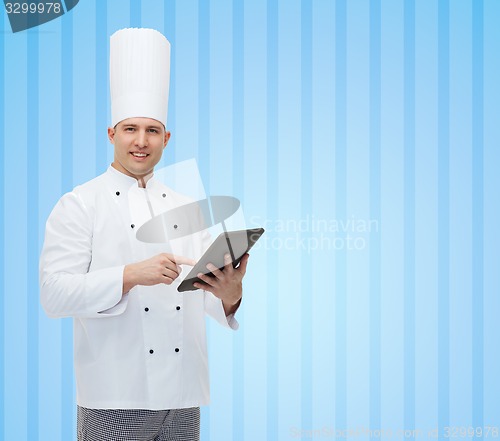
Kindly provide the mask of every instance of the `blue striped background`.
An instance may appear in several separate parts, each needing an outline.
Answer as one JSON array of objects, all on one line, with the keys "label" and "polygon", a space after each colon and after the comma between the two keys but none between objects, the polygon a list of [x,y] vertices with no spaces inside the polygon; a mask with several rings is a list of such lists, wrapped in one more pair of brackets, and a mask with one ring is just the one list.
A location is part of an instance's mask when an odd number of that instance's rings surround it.
[{"label": "blue striped background", "polygon": [[[446,427],[460,428],[483,428],[483,438],[493,438],[500,425],[500,319],[499,227],[500,149],[500,3],[495,0],[165,0],[82,0],[68,15],[31,30],[12,35],[6,14],[0,22],[1,146],[2,190],[0,194],[0,318],[0,439],[63,441],[75,438],[75,418],[71,320],[49,320],[40,308],[38,298],[38,261],[47,215],[63,193],[104,171],[114,155],[105,135],[110,118],[108,68],[109,35],[125,26],[142,26],[160,29],[172,43],[172,65],[168,125],[173,135],[160,166],[196,156],[207,192],[241,198],[249,226],[260,224],[268,230],[250,258],[238,333],[231,333],[209,322],[212,405],[202,410],[202,440],[377,439],[397,439],[446,439]],[[369,231],[325,231],[313,223],[356,220],[372,222]],[[359,249],[346,246],[350,234],[363,242]]]}]

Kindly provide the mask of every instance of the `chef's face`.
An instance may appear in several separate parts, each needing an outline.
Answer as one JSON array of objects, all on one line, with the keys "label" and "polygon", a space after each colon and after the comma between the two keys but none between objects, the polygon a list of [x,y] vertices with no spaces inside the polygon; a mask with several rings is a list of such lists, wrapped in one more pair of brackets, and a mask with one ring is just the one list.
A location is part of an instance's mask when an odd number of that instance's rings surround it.
[{"label": "chef's face", "polygon": [[139,118],[129,118],[120,122],[113,128],[108,128],[108,137],[110,141],[114,146],[114,161],[112,165],[118,170],[131,177],[140,178],[152,172],[156,164],[160,161],[163,150],[166,146],[170,137],[170,132],[166,131],[163,124],[154,119],[137,117]]}]

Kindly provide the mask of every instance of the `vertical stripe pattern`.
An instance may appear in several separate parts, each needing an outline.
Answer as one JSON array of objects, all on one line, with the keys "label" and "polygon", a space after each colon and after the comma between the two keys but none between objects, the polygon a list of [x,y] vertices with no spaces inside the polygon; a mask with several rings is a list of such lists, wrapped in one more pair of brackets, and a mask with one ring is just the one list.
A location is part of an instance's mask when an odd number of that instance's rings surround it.
[{"label": "vertical stripe pattern", "polygon": [[210,323],[208,330],[212,407],[201,408],[202,441],[318,439],[451,439],[445,428],[482,430],[484,439],[492,439],[500,430],[497,338],[500,322],[494,318],[498,308],[500,230],[498,225],[498,130],[500,8],[494,0],[457,1],[407,0],[334,1],[280,0],[81,0],[70,12],[39,27],[13,34],[6,13],[0,25],[1,136],[0,247],[0,439],[55,441],[75,440],[76,422],[72,320],[49,320],[39,306],[38,261],[46,218],[62,193],[106,170],[114,153],[105,135],[110,112],[108,74],[109,36],[120,27],[158,27],[172,43],[168,128],[173,135],[162,161],[168,163],[195,157],[207,194],[227,194],[239,198],[248,227],[263,226],[267,231],[251,252],[239,318],[242,328],[232,335]]},{"label": "vertical stripe pattern", "polygon": [[[380,219],[380,193],[381,189],[380,176],[380,111],[381,89],[380,65],[381,24],[381,9],[380,0],[370,1],[370,219]],[[380,309],[380,260],[381,256],[380,249],[380,237],[377,231],[372,231],[370,235],[370,347],[370,428],[380,428],[381,424],[380,400],[381,388],[381,377],[380,352],[381,348]]]},{"label": "vertical stripe pattern", "polygon": [[[244,141],[245,137],[244,128],[244,18],[244,5],[242,0],[237,0],[233,2],[232,21],[233,44],[232,53],[232,92],[233,96],[232,103],[233,124],[232,133],[233,156],[232,161],[232,168],[234,175],[232,190],[237,197],[242,198],[244,193],[245,172],[244,161]],[[241,312],[240,319],[241,331],[233,335],[233,372],[237,374],[233,376],[233,404],[232,439],[244,439],[245,410],[244,403],[244,382],[240,380],[245,376],[245,365],[244,344],[245,330],[244,311]]]},{"label": "vertical stripe pattern", "polygon": [[[336,219],[347,219],[346,198],[346,171],[347,167],[346,154],[347,145],[346,134],[347,129],[346,122],[347,98],[346,94],[347,84],[346,61],[346,0],[337,0],[335,11],[335,63],[336,67],[335,88],[335,209]],[[347,380],[347,353],[346,320],[347,312],[346,263],[347,259],[345,250],[337,251],[335,273],[335,321],[336,325],[335,344],[336,379],[335,386],[335,426],[343,430],[347,429],[347,418],[346,414],[347,400],[346,384]]]},{"label": "vertical stripe pattern", "polygon": [[[198,131],[197,160],[200,165],[200,171],[203,181],[206,194],[210,195],[210,157],[208,148],[211,140],[210,135],[210,0],[200,0],[197,5],[198,9],[198,77],[197,81],[199,94],[198,99]],[[205,440],[210,441],[210,408],[203,408],[201,412],[203,424],[201,428],[201,438]],[[208,329],[208,336],[210,336],[210,329]]]},{"label": "vertical stripe pattern", "polygon": [[472,359],[472,400],[472,422],[475,427],[483,427],[483,359],[484,355],[483,346],[484,337],[483,332],[483,304],[484,300],[483,281],[483,251],[484,245],[483,226],[484,222],[483,215],[484,208],[483,201],[483,73],[483,0],[473,1],[472,20],[472,116],[472,261]]},{"label": "vertical stripe pattern", "polygon": [[29,72],[27,82],[28,95],[27,110],[27,120],[26,125],[32,138],[28,149],[27,176],[27,186],[28,194],[26,199],[28,220],[26,233],[28,246],[27,251],[28,279],[27,284],[28,348],[28,371],[27,386],[28,418],[29,424],[27,429],[28,439],[36,441],[38,437],[39,409],[38,379],[39,363],[38,338],[38,317],[39,305],[36,294],[38,289],[38,224],[39,212],[37,203],[32,203],[31,196],[38,198],[38,183],[39,177],[38,168],[39,144],[38,111],[39,107],[38,92],[39,64],[38,30],[34,29],[28,37],[28,47],[27,68]]},{"label": "vertical stripe pattern", "polygon": [[[96,170],[104,170],[107,166],[107,158],[104,153],[106,150],[107,139],[103,139],[103,135],[106,131],[107,123],[110,118],[108,115],[107,99],[108,91],[108,69],[106,63],[97,61],[95,64],[95,124],[95,138]],[[107,24],[107,8],[105,2],[96,2],[95,14],[96,26],[95,50],[96,56],[96,60],[106,60],[108,56],[109,38]]]},{"label": "vertical stripe pattern", "polygon": [[405,0],[404,9],[404,372],[404,429],[414,430],[415,426],[415,280],[415,148],[415,23],[415,0]]},{"label": "vertical stripe pattern", "polygon": [[[167,130],[171,130],[171,133],[176,133],[176,114],[175,110],[176,102],[176,78],[174,65],[176,67],[176,13],[175,0],[169,0],[165,2],[164,13],[165,32],[164,33],[171,45],[171,62],[170,81],[169,104],[169,108],[167,124]],[[174,149],[176,142],[174,136],[169,142],[168,147]],[[175,159],[174,155],[170,155],[164,158],[169,163],[173,163]],[[168,160],[172,157],[172,161]]]},{"label": "vertical stripe pattern", "polygon": [[[4,343],[5,339],[5,332],[3,323],[5,323],[5,310],[4,306],[5,298],[5,241],[4,237],[5,233],[5,200],[4,196],[5,182],[5,164],[4,160],[5,152],[5,141],[3,135],[0,138],[0,169],[1,173],[0,210],[0,278],[1,282],[0,289],[0,319],[2,323],[0,327],[0,398],[0,435],[0,439],[5,437],[4,421],[5,399],[5,347]],[[0,19],[0,60],[5,61],[4,39],[5,19]],[[0,122],[4,127],[5,123],[5,101],[1,99],[0,106]],[[0,71],[0,89],[2,92],[2,96],[5,96],[5,78],[3,67]]]},{"label": "vertical stripe pattern", "polygon": [[[61,320],[61,350],[62,354],[61,363],[61,407],[62,411],[61,422],[61,439],[71,439],[74,434],[75,420],[74,411],[73,350],[73,330],[71,318]],[[63,17],[62,25],[61,48],[62,59],[61,86],[62,107],[61,125],[63,146],[70,144],[73,137],[73,79],[73,16],[70,12]],[[61,195],[71,190],[74,186],[73,179],[73,149],[63,147],[61,151]]]},{"label": "vertical stripe pattern", "polygon": [[[312,118],[313,107],[312,102],[312,6],[310,1],[302,0],[301,7],[301,109],[301,217],[305,218],[312,213],[312,135],[313,131]],[[312,347],[312,304],[314,300],[309,293],[310,280],[306,275],[312,273],[313,264],[311,255],[304,253],[301,256],[301,263],[302,273],[300,278],[301,294],[302,299],[301,304],[301,324],[302,328],[301,335],[301,358],[302,362],[301,371],[301,427],[312,427],[312,362],[313,358]],[[310,238],[309,233],[303,233],[303,237]]]},{"label": "vertical stripe pattern", "polygon": [[449,425],[449,271],[450,267],[449,258],[449,9],[448,0],[439,3],[438,14],[438,191],[438,310],[438,425],[441,440],[445,439],[443,429]]},{"label": "vertical stripe pattern", "polygon": [[[269,219],[278,218],[277,204],[278,184],[277,180],[278,170],[278,80],[278,0],[269,0],[267,4],[266,24],[267,42],[267,112],[266,143],[267,147],[266,180],[268,184],[268,193],[266,212]],[[279,281],[276,277],[268,277],[267,291],[276,295],[270,295],[265,299],[268,335],[267,342],[267,395],[266,399],[267,415],[267,440],[271,441],[279,438],[278,432],[279,424],[278,393],[278,377],[279,373],[278,360],[278,325],[280,318],[278,299]],[[270,253],[268,263],[269,267],[278,268],[279,258],[278,253]],[[268,231],[271,241],[275,236],[273,231]]]}]

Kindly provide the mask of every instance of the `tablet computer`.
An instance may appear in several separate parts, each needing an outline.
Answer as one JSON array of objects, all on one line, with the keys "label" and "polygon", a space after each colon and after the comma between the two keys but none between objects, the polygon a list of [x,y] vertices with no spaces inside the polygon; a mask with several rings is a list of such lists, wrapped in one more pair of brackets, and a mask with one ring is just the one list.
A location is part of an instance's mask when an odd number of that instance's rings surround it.
[{"label": "tablet computer", "polygon": [[198,282],[204,282],[196,276],[200,273],[212,276],[214,275],[207,269],[206,264],[211,263],[222,270],[224,267],[224,255],[228,254],[231,256],[233,267],[237,267],[244,254],[248,252],[265,231],[262,227],[255,229],[251,229],[225,232],[220,234],[207,250],[204,254],[177,288],[178,292],[190,291],[198,289],[192,284]]}]

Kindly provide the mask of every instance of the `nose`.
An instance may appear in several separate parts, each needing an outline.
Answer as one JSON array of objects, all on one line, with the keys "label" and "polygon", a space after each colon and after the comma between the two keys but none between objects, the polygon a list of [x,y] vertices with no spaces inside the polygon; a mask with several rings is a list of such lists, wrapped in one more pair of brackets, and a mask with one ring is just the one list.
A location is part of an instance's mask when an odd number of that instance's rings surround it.
[{"label": "nose", "polygon": [[137,134],[135,142],[136,146],[140,148],[145,147],[147,147],[148,143],[147,138],[147,134],[145,130],[137,130],[136,134]]}]

